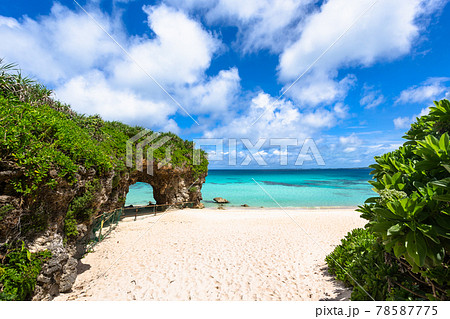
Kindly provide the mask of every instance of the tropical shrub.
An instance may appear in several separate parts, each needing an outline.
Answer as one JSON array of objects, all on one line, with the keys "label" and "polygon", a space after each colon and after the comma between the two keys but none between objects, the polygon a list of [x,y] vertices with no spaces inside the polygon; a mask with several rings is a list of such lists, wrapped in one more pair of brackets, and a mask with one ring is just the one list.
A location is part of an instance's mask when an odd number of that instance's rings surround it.
[{"label": "tropical shrub", "polygon": [[95,198],[95,194],[99,189],[100,185],[98,180],[94,180],[94,181],[86,183],[84,193],[81,195],[73,199],[70,205],[64,221],[64,232],[66,236],[66,239],[74,239],[78,235],[77,224],[89,220],[94,213],[93,208]]},{"label": "tropical shrub", "polygon": [[361,216],[369,221],[365,228],[376,236],[385,253],[392,262],[397,264],[398,269],[409,275],[411,283],[409,288],[389,276],[385,278],[389,285],[389,291],[385,299],[401,296],[401,292],[393,295],[392,291],[403,291],[405,296],[410,299],[446,300],[450,298],[449,279],[450,216],[450,144],[449,140],[450,118],[450,101],[442,100],[430,108],[429,114],[418,118],[404,137],[407,141],[399,149],[375,158],[376,164],[370,165],[374,179],[370,182],[379,196],[370,198],[359,209]]},{"label": "tropical shrub", "polygon": [[25,248],[23,241],[20,248],[8,249],[0,264],[0,300],[26,300],[30,298],[35,288],[37,277],[41,270],[42,264],[51,257],[51,253],[47,251],[36,253],[32,253]]},{"label": "tropical shrub", "polygon": [[326,258],[330,273],[335,275],[337,279],[342,281],[348,286],[354,287],[350,298],[353,300],[365,301],[376,300],[416,300],[419,294],[421,299],[427,299],[427,297],[422,295],[420,285],[418,285],[416,279],[409,274],[407,267],[395,261],[385,250],[377,235],[370,230],[357,228],[350,232],[341,240],[341,244],[330,254]]},{"label": "tropical shrub", "polygon": [[330,273],[335,274],[337,279],[342,281],[346,284],[354,287],[352,294],[352,299],[363,300],[371,300],[371,297],[365,292],[370,290],[370,295],[377,300],[384,300],[387,293],[387,285],[385,280],[378,280],[385,278],[387,274],[394,272],[384,262],[383,254],[379,252],[383,249],[377,241],[377,237],[370,231],[358,228],[347,234],[345,238],[341,240],[341,245],[337,246],[333,252],[325,258],[328,264]]}]

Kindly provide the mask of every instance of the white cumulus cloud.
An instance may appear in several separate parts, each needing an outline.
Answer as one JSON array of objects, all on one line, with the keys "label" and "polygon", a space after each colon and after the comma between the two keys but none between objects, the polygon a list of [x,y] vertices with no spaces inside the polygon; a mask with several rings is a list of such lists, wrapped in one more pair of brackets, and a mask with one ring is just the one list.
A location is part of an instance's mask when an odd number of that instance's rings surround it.
[{"label": "white cumulus cloud", "polygon": [[129,48],[129,53],[139,65],[125,58],[115,65],[113,70],[116,83],[132,85],[144,85],[150,80],[141,68],[161,83],[167,85],[181,85],[194,83],[202,78],[205,70],[209,67],[213,55],[219,48],[221,44],[214,36],[203,28],[200,23],[190,19],[183,13],[175,9],[163,6],[145,6],[144,11],[148,14],[148,26],[157,36],[153,39],[142,38],[134,41]]},{"label": "white cumulus cloud", "polygon": [[237,100],[241,91],[240,83],[241,79],[237,68],[232,68],[228,70],[222,70],[215,76],[207,78],[203,81],[192,86],[188,86],[185,91],[181,94],[184,104],[189,105],[191,110],[196,114],[202,114],[209,115],[213,118],[222,117],[232,111],[231,109],[233,105],[237,103]]},{"label": "white cumulus cloud", "polygon": [[352,135],[347,136],[343,136],[339,138],[340,145],[342,146],[344,154],[345,153],[349,153],[354,152],[359,149],[357,148],[364,142],[354,133],[350,134]]},{"label": "white cumulus cloud", "polygon": [[[58,98],[64,101],[69,101],[76,106],[76,110],[83,114],[90,114],[94,113],[101,114],[104,119],[138,123],[150,127],[158,126],[165,130],[170,130],[178,133],[178,129],[173,120],[167,120],[168,117],[176,111],[176,105],[159,101],[154,101],[146,99],[129,89],[123,89],[119,90],[112,87],[102,73],[98,71],[94,71],[85,75],[81,75],[73,78],[57,89],[56,93]],[[141,117],[142,121],[137,120]]]},{"label": "white cumulus cloud", "polygon": [[433,100],[438,100],[444,97],[450,93],[450,87],[446,86],[445,84],[450,81],[450,78],[444,77],[439,77],[437,78],[431,78],[419,85],[413,86],[401,92],[399,97],[397,98],[396,103],[423,103],[423,102],[431,104]]},{"label": "white cumulus cloud", "polygon": [[261,49],[268,49],[277,53],[282,51],[286,42],[290,42],[299,32],[296,27],[307,15],[312,10],[311,6],[317,0],[248,0],[244,1],[240,0],[165,0],[165,2],[174,6],[183,8],[190,11],[199,10],[205,12],[205,17],[208,24],[216,24],[236,26],[238,29],[235,45],[237,47],[245,53],[251,53],[256,52]]},{"label": "white cumulus cloud", "polygon": [[[55,2],[48,16],[43,16],[35,20],[26,17],[12,22],[11,18],[2,18],[1,20],[8,19],[9,23],[0,24],[0,37],[4,43],[9,43],[0,48],[0,54],[9,62],[17,62],[26,74],[30,74],[48,83],[55,84],[66,80],[72,76],[88,71],[92,68],[104,66],[106,62],[121,51],[98,26],[87,15],[76,13]],[[92,16],[108,31],[112,33],[114,28],[109,18],[99,11],[91,11]],[[116,37],[121,38],[121,33],[117,32]]]},{"label": "white cumulus cloud", "polygon": [[375,108],[381,104],[385,102],[386,99],[380,90],[376,90],[372,87],[365,85],[364,84],[363,91],[363,95],[361,99],[360,100],[360,105],[364,107],[366,109],[371,109]]},{"label": "white cumulus cloud", "polygon": [[398,129],[408,129],[412,123],[416,120],[417,117],[420,117],[429,113],[429,109],[424,107],[418,115],[414,115],[411,117],[400,117],[396,118],[393,120],[395,128]]},{"label": "white cumulus cloud", "polygon": [[348,107],[342,104],[337,104],[329,109],[323,108],[301,111],[291,101],[283,99],[275,100],[275,98],[264,92],[259,92],[250,102],[246,110],[243,114],[236,116],[226,123],[206,132],[204,137],[211,138],[221,138],[225,137],[242,138],[247,138],[253,141],[263,138],[295,138],[302,142],[306,138],[312,137],[323,129],[327,129],[333,127],[340,121],[348,116]]},{"label": "white cumulus cloud", "polygon": [[[329,83],[334,83],[335,88],[339,86],[338,70],[346,67],[359,66],[368,67],[381,60],[393,60],[410,52],[413,43],[418,37],[421,26],[417,24],[417,19],[440,8],[437,1],[432,5],[422,0],[380,0],[357,22],[357,18],[373,4],[373,0],[329,0],[323,4],[319,11],[309,16],[298,39],[286,47],[280,57],[279,67],[279,75],[280,81],[289,85],[309,67],[318,58],[343,34],[345,35],[319,60],[305,77],[295,85],[304,88],[292,90],[291,96],[301,102],[316,105],[320,103],[326,103],[339,98],[346,94],[345,86],[342,90],[331,89],[327,94],[317,95],[317,86],[334,87]],[[355,25],[347,32],[345,31],[356,21]],[[316,95],[316,99],[311,99],[310,95]]]}]

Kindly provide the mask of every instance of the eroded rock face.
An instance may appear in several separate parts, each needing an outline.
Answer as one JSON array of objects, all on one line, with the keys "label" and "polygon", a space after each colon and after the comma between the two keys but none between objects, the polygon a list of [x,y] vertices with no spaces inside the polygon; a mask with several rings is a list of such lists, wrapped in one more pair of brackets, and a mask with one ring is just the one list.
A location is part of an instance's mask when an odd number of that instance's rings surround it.
[{"label": "eroded rock face", "polygon": [[155,163],[153,166],[153,174],[151,175],[147,174],[147,165],[146,160],[144,160],[143,171],[136,171],[131,174],[131,184],[138,182],[144,182],[150,184],[153,188],[153,194],[157,204],[173,204],[183,202],[194,202],[199,205],[202,198],[201,189],[207,175],[196,176],[191,169],[184,167],[179,167],[173,168],[170,163],[166,166],[160,167]]},{"label": "eroded rock face", "polygon": [[[4,216],[0,216],[0,245],[20,239],[25,241],[30,251],[35,252],[49,250],[53,255],[43,266],[38,279],[33,300],[50,300],[60,293],[70,291],[77,275],[77,264],[84,251],[84,236],[89,232],[92,221],[88,221],[83,224],[77,225],[78,235],[76,239],[65,242],[64,237],[64,223],[69,206],[74,198],[83,194],[86,184],[95,180],[100,184],[94,195],[94,215],[103,212],[108,212],[122,207],[130,186],[137,182],[147,182],[153,187],[155,198],[158,204],[170,204],[189,201],[194,202],[200,206],[202,184],[205,182],[206,173],[201,176],[195,176],[191,169],[187,167],[175,168],[170,165],[159,167],[154,163],[153,175],[147,175],[145,162],[143,172],[133,171],[128,171],[118,175],[113,171],[99,177],[95,169],[87,169],[80,166],[76,175],[77,182],[71,185],[59,178],[56,189],[43,187],[39,190],[34,200],[30,200],[15,192],[10,183],[12,178],[20,178],[23,174],[22,170],[10,163],[0,161],[0,210],[7,206],[7,212]],[[56,177],[58,172],[49,172]]]}]

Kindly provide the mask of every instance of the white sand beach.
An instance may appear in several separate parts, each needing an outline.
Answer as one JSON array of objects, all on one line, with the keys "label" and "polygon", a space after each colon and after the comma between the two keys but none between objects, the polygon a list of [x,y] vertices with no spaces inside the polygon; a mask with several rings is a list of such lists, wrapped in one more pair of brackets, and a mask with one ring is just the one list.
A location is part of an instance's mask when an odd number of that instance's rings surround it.
[{"label": "white sand beach", "polygon": [[87,254],[79,266],[79,273],[72,292],[58,296],[55,300],[346,300],[351,292],[334,280],[326,271],[325,256],[332,251],[346,233],[356,227],[362,227],[365,223],[353,209],[286,209],[289,216],[279,209],[227,208],[226,210],[208,209],[195,210],[191,209],[172,211],[159,215],[124,219],[110,236],[95,247],[94,252]]}]

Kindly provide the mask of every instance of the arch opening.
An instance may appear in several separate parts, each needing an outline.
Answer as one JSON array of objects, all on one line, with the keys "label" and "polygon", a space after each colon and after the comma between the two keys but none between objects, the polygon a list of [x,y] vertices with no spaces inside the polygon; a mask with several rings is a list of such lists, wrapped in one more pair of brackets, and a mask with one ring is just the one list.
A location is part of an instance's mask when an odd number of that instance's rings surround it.
[{"label": "arch opening", "polygon": [[130,206],[143,206],[156,203],[154,196],[154,190],[152,186],[148,183],[142,182],[137,182],[129,186],[129,190],[126,196],[125,207]]},{"label": "arch opening", "polygon": [[[201,199],[201,187],[205,180],[206,175],[194,177],[189,167],[178,167],[174,168],[170,165],[160,167],[157,163],[153,163],[153,174],[147,174],[147,161],[144,159],[142,171],[135,171],[131,173],[128,182],[129,188],[132,194],[127,193],[126,200],[126,204],[134,205],[132,202],[148,205],[149,200],[158,205],[169,205],[189,202],[199,204]],[[141,188],[139,192],[135,192],[137,188]],[[154,196],[150,196],[152,192]],[[136,184],[138,186],[132,186]]]}]

